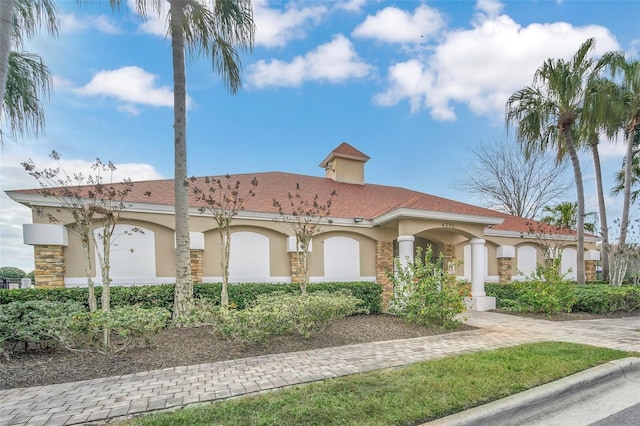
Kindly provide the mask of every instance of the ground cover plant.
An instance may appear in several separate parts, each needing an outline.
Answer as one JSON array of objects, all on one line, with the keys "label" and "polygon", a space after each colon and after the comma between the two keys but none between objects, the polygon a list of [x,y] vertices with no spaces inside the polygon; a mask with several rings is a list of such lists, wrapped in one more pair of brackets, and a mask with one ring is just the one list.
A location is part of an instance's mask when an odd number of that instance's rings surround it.
[{"label": "ground cover plant", "polygon": [[419,363],[406,367],[353,375],[285,389],[281,391],[217,402],[204,406],[183,409],[173,413],[151,415],[127,421],[122,425],[230,425],[234,424],[253,425],[371,425],[418,424],[489,402],[560,378],[608,361],[633,355],[625,352],[576,344],[546,342],[450,357]]}]

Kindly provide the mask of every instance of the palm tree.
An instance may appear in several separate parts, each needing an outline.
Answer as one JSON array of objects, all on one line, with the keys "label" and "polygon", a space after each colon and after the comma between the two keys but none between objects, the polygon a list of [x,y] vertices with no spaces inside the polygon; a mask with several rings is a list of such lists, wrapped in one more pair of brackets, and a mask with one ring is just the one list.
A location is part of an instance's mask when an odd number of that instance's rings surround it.
[{"label": "palm tree", "polygon": [[[176,266],[176,280],[173,315],[175,319],[185,317],[193,303],[193,286],[190,263],[189,214],[186,148],[186,85],[185,52],[194,56],[204,54],[211,57],[214,71],[221,75],[225,86],[231,94],[235,94],[241,87],[241,64],[238,48],[244,52],[252,50],[255,30],[253,19],[253,14],[250,0],[218,0],[207,2],[203,0],[166,0],[169,4],[168,20],[172,51],[174,94],[174,144],[175,166],[174,176],[175,200]],[[145,18],[148,9],[154,10],[159,14],[165,0],[136,0],[137,12]],[[117,8],[122,4],[123,0],[110,0],[111,7]]]},{"label": "palm tree", "polygon": [[620,248],[624,249],[626,245],[626,240],[629,224],[629,216],[631,200],[631,192],[633,171],[634,143],[640,132],[640,60],[627,60],[622,54],[618,54],[610,63],[611,67],[611,72],[614,79],[619,75],[621,76],[621,88],[623,93],[616,104],[623,115],[625,136],[626,138],[626,149],[624,161],[623,208],[620,224],[620,235],[618,244]]},{"label": "palm tree", "polygon": [[[611,141],[621,128],[623,120],[619,115],[612,112],[618,109],[615,105],[621,96],[620,87],[608,78],[602,76],[596,72],[589,77],[584,106],[584,118],[582,122],[581,130],[586,148],[590,149],[593,158],[600,220],[600,230],[602,238],[602,251],[603,255],[602,264],[603,280],[609,280],[609,250],[610,246],[608,224],[603,185],[600,157],[598,148],[601,136],[605,136]],[[617,52],[607,52],[598,63],[597,68],[602,69],[602,64],[609,65],[618,54]]]},{"label": "palm tree", "polygon": [[44,113],[38,95],[48,93],[50,78],[48,70],[37,55],[29,53],[13,51],[23,47],[25,39],[31,37],[39,30],[40,26],[44,24],[51,35],[56,35],[58,26],[57,15],[57,10],[52,0],[1,0],[0,5],[0,110],[1,118],[6,115],[11,121],[10,126],[14,134],[37,133],[44,126]]},{"label": "palm tree", "polygon": [[587,58],[594,44],[594,39],[590,39],[581,45],[577,52],[569,61],[548,59],[535,73],[532,86],[527,86],[510,96],[506,105],[506,123],[508,127],[512,125],[516,126],[517,140],[522,144],[526,153],[555,148],[560,161],[567,152],[571,160],[576,185],[577,203],[577,280],[579,284],[585,283],[584,260],[584,219],[585,207],[582,175],[577,150],[577,144],[573,137],[580,134],[577,130],[582,119],[583,103],[585,98],[586,78],[598,70],[591,59]]},{"label": "palm tree", "polygon": [[[560,228],[564,228],[574,230],[576,230],[577,224],[577,202],[562,202],[553,206],[545,206],[542,211],[547,214],[541,218],[540,221],[554,226]],[[594,223],[585,223],[584,227],[587,232],[594,232],[595,228]],[[589,213],[590,215],[594,213]]]},{"label": "palm tree", "polygon": [[[637,187],[640,183],[640,145],[634,149],[635,153],[632,158],[631,175],[631,188]],[[610,193],[614,196],[624,192],[625,184],[625,170],[626,168],[623,164],[623,169],[618,172],[615,177],[616,184]],[[640,188],[631,191],[631,203],[634,204],[640,200]]]},{"label": "palm tree", "polygon": [[[10,52],[8,73],[4,98],[4,109],[3,113],[8,119],[12,135],[23,135],[32,133],[36,136],[44,127],[44,110],[41,99],[48,96],[51,82],[51,76],[49,70],[37,54]],[[0,141],[3,133],[0,130]]]}]

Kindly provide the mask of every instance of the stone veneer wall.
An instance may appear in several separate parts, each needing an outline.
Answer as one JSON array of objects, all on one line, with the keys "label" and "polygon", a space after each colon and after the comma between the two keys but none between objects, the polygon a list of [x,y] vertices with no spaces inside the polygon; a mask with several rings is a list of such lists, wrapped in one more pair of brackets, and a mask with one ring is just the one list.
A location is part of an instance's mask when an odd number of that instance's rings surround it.
[{"label": "stone veneer wall", "polygon": [[594,260],[589,260],[585,261],[585,275],[586,281],[594,281],[597,279],[596,268],[596,263],[598,263]]},{"label": "stone veneer wall", "polygon": [[192,282],[197,283],[201,283],[203,280],[203,250],[190,250],[190,258],[191,270]]},{"label": "stone veneer wall", "polygon": [[291,279],[291,283],[300,283],[304,281],[303,253],[294,252],[289,252],[290,256]]},{"label": "stone veneer wall", "polygon": [[444,259],[444,270],[451,275],[456,275],[456,248],[454,245],[446,244],[444,246],[443,261]]},{"label": "stone veneer wall", "polygon": [[389,278],[388,274],[393,272],[393,242],[386,242],[376,241],[376,282],[382,286],[382,310],[386,312],[388,309],[390,300],[393,294],[393,286]]},{"label": "stone veneer wall", "polygon": [[511,282],[512,278],[512,258],[498,258],[498,263],[499,283],[507,283]]},{"label": "stone veneer wall", "polygon": [[35,287],[64,287],[64,276],[65,272],[64,253],[64,247],[57,245],[34,245],[35,269]]}]

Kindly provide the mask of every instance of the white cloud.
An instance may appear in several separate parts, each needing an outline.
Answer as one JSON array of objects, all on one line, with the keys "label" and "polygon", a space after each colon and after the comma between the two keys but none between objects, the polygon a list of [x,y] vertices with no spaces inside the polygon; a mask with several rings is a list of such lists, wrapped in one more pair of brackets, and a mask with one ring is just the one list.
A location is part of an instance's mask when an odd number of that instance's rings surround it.
[{"label": "white cloud", "polygon": [[[311,25],[315,25],[329,12],[329,8],[324,5],[301,6],[292,2],[288,3],[284,9],[270,8],[267,0],[254,0],[252,3],[255,27],[256,27],[255,44],[259,46],[272,47],[283,47],[291,40],[304,38],[306,34],[305,29]],[[167,22],[168,8],[166,2],[162,2],[160,11],[150,9],[146,10],[146,20],[138,27],[141,32],[163,37],[167,36]],[[137,14],[136,0],[128,0],[127,4],[132,12]],[[203,3],[212,4],[204,0],[198,0]]]},{"label": "white cloud", "polygon": [[173,107],[173,92],[171,86],[157,86],[156,76],[147,72],[141,68],[133,66],[129,66],[114,70],[107,70],[101,71],[94,75],[91,81],[84,86],[74,90],[77,93],[83,96],[102,96],[116,99],[124,102],[129,105],[134,104],[139,104],[160,107]]},{"label": "white cloud", "polygon": [[261,60],[249,67],[247,80],[250,86],[261,88],[271,86],[298,87],[308,81],[328,81],[334,83],[341,82],[351,78],[359,78],[367,76],[371,71],[371,67],[360,59],[351,42],[345,37],[339,34],[334,37],[332,41],[318,47],[302,56],[297,56],[290,62],[274,60],[268,62]]},{"label": "white cloud", "polygon": [[356,13],[361,11],[365,4],[366,4],[367,0],[348,0],[344,1],[337,1],[334,6],[335,9],[342,10],[349,12],[353,12]]},{"label": "white cloud", "polygon": [[[523,27],[506,15],[492,16],[500,9],[495,2],[482,1],[477,13],[484,14],[483,20],[476,16],[471,29],[455,30],[445,33],[442,43],[432,47],[433,53],[421,60],[421,75],[416,74],[415,59],[389,67],[388,89],[374,97],[374,102],[383,105],[394,105],[404,99],[409,100],[413,113],[425,107],[436,120],[455,120],[455,112],[451,104],[455,102],[466,104],[476,114],[488,116],[497,120],[502,120],[506,101],[513,92],[532,83],[532,79],[536,69],[548,58],[570,58],[582,43],[592,36],[596,39],[595,55],[612,50],[619,50],[619,45],[608,29],[596,25],[575,27],[567,23],[533,24]],[[401,81],[398,73],[406,67],[412,68],[411,82]]]},{"label": "white cloud", "polygon": [[269,8],[267,0],[255,0],[253,4],[254,20],[256,27],[255,41],[256,45],[260,45],[268,47],[281,47],[286,45],[290,40],[304,38],[306,34],[304,29],[312,25],[317,25],[321,18],[327,14],[328,10],[327,6],[321,5],[308,6],[300,7],[293,3],[288,3],[285,9],[281,10]]},{"label": "white cloud", "polygon": [[[57,163],[52,159],[38,155],[32,155],[23,144],[18,147],[9,145],[5,147],[0,158],[0,203],[1,207],[0,212],[0,266],[16,266],[28,272],[34,269],[33,260],[33,248],[23,244],[22,233],[22,225],[26,223],[32,223],[31,209],[14,202],[3,191],[38,187],[36,180],[28,174],[19,163],[32,159],[39,169],[43,168],[56,167]],[[152,165],[141,163],[116,164],[113,180],[117,182],[127,178],[134,180],[146,180],[163,178]],[[66,159],[62,158],[59,165],[69,173],[80,172],[92,175],[91,162],[78,159]]]},{"label": "white cloud", "polygon": [[441,31],[445,24],[443,17],[437,9],[431,8],[426,5],[421,5],[415,9],[413,14],[396,7],[388,7],[382,10],[375,15],[367,17],[364,22],[355,28],[352,34],[357,37],[366,38],[370,38],[384,42],[393,43],[408,43],[419,44],[425,40],[433,37]]},{"label": "white cloud", "polygon": [[73,13],[69,14],[61,14],[60,19],[60,31],[63,33],[72,33],[96,29],[103,33],[114,34],[119,34],[123,32],[110,18],[103,15],[95,16],[84,16],[80,19]]}]

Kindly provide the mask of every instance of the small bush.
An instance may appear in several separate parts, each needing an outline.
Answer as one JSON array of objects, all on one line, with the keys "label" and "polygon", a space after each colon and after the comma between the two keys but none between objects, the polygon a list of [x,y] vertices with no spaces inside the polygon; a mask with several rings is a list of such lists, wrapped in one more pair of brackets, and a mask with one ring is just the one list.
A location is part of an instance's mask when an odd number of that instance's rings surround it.
[{"label": "small bush", "polygon": [[432,250],[429,246],[424,253],[418,248],[414,261],[405,266],[401,265],[399,261],[396,262],[397,275],[389,275],[394,287],[394,294],[391,302],[390,311],[420,325],[435,325],[450,328],[460,325],[454,318],[466,309],[465,298],[469,296],[468,287],[463,283],[456,282],[443,268],[443,260],[442,255],[436,263],[425,259],[431,259]]},{"label": "small bush", "polygon": [[259,296],[250,306],[243,310],[226,309],[201,301],[199,306],[192,312],[192,324],[213,324],[223,336],[246,342],[257,342],[266,343],[271,336],[294,334],[307,338],[321,331],[333,321],[343,317],[359,313],[368,313],[361,300],[345,292],[315,292],[304,295],[283,293],[264,295]]},{"label": "small bush", "polygon": [[[118,352],[126,350],[133,345],[140,346],[153,346],[155,337],[162,329],[166,327],[171,316],[170,312],[163,308],[145,308],[130,306],[128,307],[119,307],[109,311],[83,312],[64,318],[59,318],[56,322],[56,329],[55,338],[68,349],[95,352]],[[109,330],[112,336],[110,346],[106,348],[101,347],[101,340],[102,334],[105,329]]]},{"label": "small bush", "polygon": [[81,304],[70,302],[69,303],[35,300],[34,301],[16,302],[0,305],[0,347],[3,342],[13,346],[8,351],[14,351],[18,344],[23,344],[26,351],[30,348],[39,349],[55,345],[54,332],[56,321],[61,318],[68,318],[81,313],[85,310]]}]

